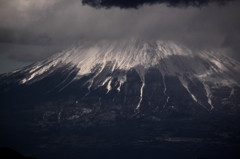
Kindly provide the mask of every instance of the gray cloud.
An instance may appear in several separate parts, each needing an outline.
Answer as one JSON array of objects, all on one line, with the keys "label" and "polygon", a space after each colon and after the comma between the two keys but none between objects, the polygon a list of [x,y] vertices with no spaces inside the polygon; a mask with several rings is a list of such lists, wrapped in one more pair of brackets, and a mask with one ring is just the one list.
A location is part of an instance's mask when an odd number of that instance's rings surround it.
[{"label": "gray cloud", "polygon": [[[117,8],[105,9],[103,8],[97,9],[87,6],[83,6],[79,0],[41,0],[37,1],[19,0],[1,0],[0,11],[0,41],[5,42],[29,44],[49,46],[60,46],[64,45],[68,46],[77,41],[94,41],[102,39],[111,39],[137,37],[149,39],[172,40],[183,43],[189,47],[196,48],[225,48],[229,49],[231,54],[238,56],[240,31],[240,13],[239,15],[240,2],[235,1],[222,6],[212,3],[207,6],[199,8],[197,7],[167,7],[167,5],[159,4],[150,6],[144,5],[138,9],[121,9]],[[45,54],[41,51],[35,55],[30,52],[34,51],[30,49],[23,53],[9,57],[21,61],[34,59],[35,60],[48,56],[50,53]],[[31,58],[27,57],[26,54],[32,54]]]}]

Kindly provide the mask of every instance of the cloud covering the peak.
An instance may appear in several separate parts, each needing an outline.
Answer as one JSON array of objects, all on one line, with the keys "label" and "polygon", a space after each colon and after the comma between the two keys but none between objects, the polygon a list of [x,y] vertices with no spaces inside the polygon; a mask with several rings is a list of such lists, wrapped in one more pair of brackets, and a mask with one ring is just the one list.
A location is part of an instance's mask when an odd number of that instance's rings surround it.
[{"label": "cloud covering the peak", "polygon": [[[140,7],[128,7],[128,9],[121,9],[121,7],[113,7],[107,8],[105,7],[95,8],[88,5],[83,5],[81,0],[40,0],[36,1],[22,0],[0,0],[0,43],[2,43],[0,50],[0,56],[7,53],[6,57],[15,61],[33,62],[46,57],[65,47],[74,44],[75,42],[88,41],[93,42],[104,39],[108,40],[125,39],[136,37],[149,40],[166,40],[179,42],[191,48],[202,49],[208,48],[225,49],[229,49],[228,53],[240,59],[240,48],[239,44],[240,30],[240,16],[239,11],[240,5],[240,1],[232,1],[223,5],[219,5],[216,3],[209,3],[204,0],[208,5],[201,7],[197,7],[190,5],[187,7],[169,7],[167,3],[152,3],[155,5],[143,5]],[[21,48],[21,51],[16,51],[19,49],[11,49],[14,47],[4,47],[5,43],[24,45],[37,45],[36,49],[32,47]],[[186,4],[192,4],[186,0]],[[185,2],[180,0],[174,2]],[[52,49],[47,50],[48,46]]]}]

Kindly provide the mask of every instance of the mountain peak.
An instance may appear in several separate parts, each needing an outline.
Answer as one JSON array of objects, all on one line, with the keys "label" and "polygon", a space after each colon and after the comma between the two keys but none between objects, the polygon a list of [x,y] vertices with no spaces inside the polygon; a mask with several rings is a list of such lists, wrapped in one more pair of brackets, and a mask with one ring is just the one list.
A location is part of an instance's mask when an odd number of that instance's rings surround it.
[{"label": "mountain peak", "polygon": [[[134,39],[125,41],[101,41],[92,45],[78,45],[53,56],[43,61],[38,62],[33,66],[25,70],[29,73],[28,77],[23,79],[22,83],[32,80],[36,76],[40,75],[52,69],[58,65],[70,65],[78,69],[78,75],[79,77],[90,74],[97,66],[100,67],[100,71],[107,66],[111,64],[111,71],[118,70],[125,70],[136,69],[140,72],[152,67],[157,67],[162,74],[176,75],[179,74],[183,75],[186,74],[199,78],[206,79],[214,73],[223,74],[239,70],[239,62],[229,58],[218,52],[208,51],[194,51],[178,43],[167,41],[169,42],[161,41],[146,41]],[[223,83],[227,84],[226,81]]]}]

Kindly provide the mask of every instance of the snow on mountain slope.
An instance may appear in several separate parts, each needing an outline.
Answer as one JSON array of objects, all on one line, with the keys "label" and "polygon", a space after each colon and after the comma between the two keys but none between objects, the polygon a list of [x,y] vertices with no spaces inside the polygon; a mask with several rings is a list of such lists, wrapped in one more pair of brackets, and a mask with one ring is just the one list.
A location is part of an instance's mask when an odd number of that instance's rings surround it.
[{"label": "snow on mountain slope", "polygon": [[[167,89],[164,76],[172,76],[177,77],[194,101],[204,106],[198,97],[191,90],[189,86],[189,80],[191,81],[195,79],[199,80],[204,87],[206,96],[208,101],[206,102],[211,106],[211,110],[214,107],[211,100],[212,96],[211,88],[216,87],[221,87],[225,86],[233,89],[235,85],[239,87],[240,63],[226,56],[225,57],[223,52],[210,50],[194,51],[178,43],[161,41],[144,41],[133,39],[126,41],[102,41],[92,45],[88,45],[84,44],[73,47],[59,54],[55,55],[28,68],[20,71],[26,73],[25,78],[21,79],[20,84],[28,84],[42,79],[59,67],[65,65],[76,70],[78,72],[72,81],[78,80],[85,76],[93,74],[91,78],[87,83],[89,91],[93,88],[95,88],[106,86],[106,93],[109,93],[112,89],[113,84],[117,85],[117,91],[121,92],[121,87],[127,80],[126,72],[130,70],[136,70],[141,80],[142,84],[139,90],[139,101],[136,109],[140,109],[145,87],[146,86],[145,77],[147,70],[151,68],[157,68],[163,77],[164,94],[167,96],[166,103],[167,103],[170,97],[165,93]],[[101,78],[97,77],[107,69],[109,71]],[[119,70],[124,73],[113,73]],[[113,83],[113,79],[117,79],[117,83]]]}]

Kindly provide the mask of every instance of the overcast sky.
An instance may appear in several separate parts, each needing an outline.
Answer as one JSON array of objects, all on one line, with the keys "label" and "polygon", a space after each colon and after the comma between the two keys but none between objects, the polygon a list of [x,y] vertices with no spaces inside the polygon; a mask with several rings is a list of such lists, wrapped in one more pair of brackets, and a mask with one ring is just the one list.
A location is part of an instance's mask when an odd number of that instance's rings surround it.
[{"label": "overcast sky", "polygon": [[[0,73],[7,72],[16,68],[21,67],[51,55],[79,41],[89,41],[93,42],[103,39],[112,39],[136,37],[150,39],[171,40],[180,42],[191,48],[217,48],[228,49],[230,55],[240,59],[240,48],[239,44],[240,40],[240,1],[231,1],[227,3],[216,3],[216,0],[207,0],[203,1],[197,0],[133,0],[131,3],[124,0],[84,0],[84,6],[81,0],[0,0]],[[221,0],[221,2],[228,2],[225,0]]]}]

